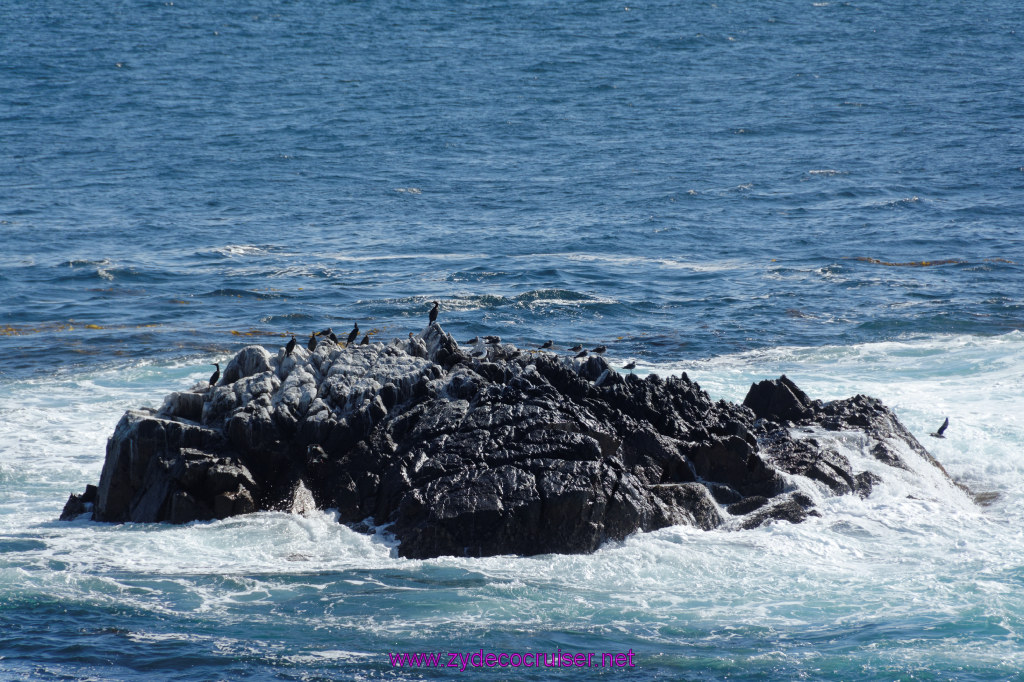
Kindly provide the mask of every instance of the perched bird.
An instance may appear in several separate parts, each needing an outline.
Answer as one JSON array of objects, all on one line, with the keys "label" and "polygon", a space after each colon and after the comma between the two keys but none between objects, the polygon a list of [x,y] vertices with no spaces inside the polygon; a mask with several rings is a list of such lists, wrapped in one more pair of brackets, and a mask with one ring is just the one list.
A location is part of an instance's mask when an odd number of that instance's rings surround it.
[{"label": "perched bird", "polygon": [[549,340],[540,346],[541,349],[548,349],[552,348],[553,344],[552,340]]},{"label": "perched bird", "polygon": [[605,345],[600,345],[590,350],[592,351],[591,352],[599,354],[602,354],[606,352],[607,348]]},{"label": "perched bird", "polygon": [[351,345],[357,337],[359,332],[358,323],[356,322],[353,328],[348,335],[346,345]]},{"label": "perched bird", "polygon": [[369,344],[369,340],[368,335],[365,335],[360,343],[360,345],[367,345]]},{"label": "perched bird", "polygon": [[466,345],[473,345],[477,343],[480,337],[476,336],[470,340],[466,342]]},{"label": "perched bird", "polygon": [[497,344],[501,342],[500,336],[494,335],[489,335],[484,337],[485,342],[489,344]]},{"label": "perched bird", "polygon": [[429,323],[432,324],[436,322],[439,310],[439,301],[433,301],[433,307],[429,313]]},{"label": "perched bird", "polygon": [[636,367],[636,361],[632,361],[622,367],[622,369],[630,370],[630,374]]},{"label": "perched bird", "polygon": [[297,343],[297,340],[293,334],[285,349],[286,356],[290,356],[292,353]]},{"label": "perched bird", "polygon": [[938,438],[944,438],[944,431],[948,428],[949,422],[948,416],[942,424],[935,433],[929,434],[932,436]]},{"label": "perched bird", "polygon": [[582,350],[582,345],[580,344],[576,344],[576,345],[568,349],[570,350],[568,351],[577,352]]},{"label": "perched bird", "polygon": [[219,363],[214,363],[216,370],[212,375],[209,380],[209,384],[211,387],[216,385],[219,379],[221,374],[219,366]]},{"label": "perched bird", "polygon": [[333,332],[330,332],[328,336],[332,342],[336,344],[336,346],[339,342],[338,338]]},{"label": "perched bird", "polygon": [[328,328],[317,333],[316,336],[330,336],[334,333],[331,327],[328,327]]},{"label": "perched bird", "polygon": [[307,343],[307,347],[310,352],[314,351],[317,345],[316,335],[313,333],[311,333],[311,337]]},{"label": "perched bird", "polygon": [[584,349],[577,353],[575,357],[578,358],[582,358],[587,357],[588,353],[588,351]]}]

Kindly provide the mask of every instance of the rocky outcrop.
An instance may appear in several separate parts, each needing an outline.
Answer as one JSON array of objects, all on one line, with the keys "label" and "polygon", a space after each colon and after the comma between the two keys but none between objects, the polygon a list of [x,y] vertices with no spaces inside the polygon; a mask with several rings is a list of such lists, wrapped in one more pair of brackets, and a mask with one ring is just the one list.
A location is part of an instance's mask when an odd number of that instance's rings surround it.
[{"label": "rocky outcrop", "polygon": [[365,521],[384,526],[400,541],[398,552],[406,557],[590,552],[609,540],[671,525],[751,527],[779,519],[796,522],[816,513],[812,498],[799,490],[798,480],[809,480],[829,494],[869,494],[879,475],[855,468],[826,438],[800,437],[799,429],[813,427],[823,433],[855,430],[882,467],[907,467],[900,450],[934,461],[882,403],[862,396],[830,403],[811,400],[786,377],[753,385],[743,405],[715,402],[690,379],[616,374],[600,356],[572,359],[498,343],[464,348],[434,323],[419,337],[345,348],[325,340],[311,353],[301,348],[272,355],[260,346],[245,347],[227,364],[217,386],[172,393],[159,410],[126,412],[109,440],[99,485],[69,499],[62,519],[90,512],[96,521],[181,523],[222,518],[267,509],[337,508],[341,521],[365,528]]}]

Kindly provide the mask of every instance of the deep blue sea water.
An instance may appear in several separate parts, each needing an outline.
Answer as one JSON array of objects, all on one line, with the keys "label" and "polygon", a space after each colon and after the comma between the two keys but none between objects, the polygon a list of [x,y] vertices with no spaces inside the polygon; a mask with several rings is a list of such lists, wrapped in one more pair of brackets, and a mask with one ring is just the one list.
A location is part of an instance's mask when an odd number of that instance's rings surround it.
[{"label": "deep blue sea water", "polygon": [[[467,675],[392,670],[387,651],[637,651],[637,667],[613,672],[624,679],[1010,679],[1024,669],[1024,194],[1024,14],[1017,2],[589,2],[142,2],[0,2],[0,543],[0,673],[10,679],[442,679]],[[606,343],[614,360],[636,358],[643,371],[686,371],[717,397],[741,399],[750,381],[785,372],[818,398],[870,393],[885,399],[920,438],[950,415],[949,439],[927,443],[956,478],[1002,496],[988,508],[894,481],[866,501],[838,499],[822,520],[743,533],[667,529],[583,557],[399,560],[385,539],[360,536],[324,517],[265,514],[185,527],[120,527],[55,521],[67,495],[98,479],[105,439],[125,408],[158,403],[248,342],[274,346],[328,326],[347,331],[354,322],[383,340],[422,328],[431,299],[443,301],[440,321],[459,338],[494,332],[515,343]],[[524,679],[578,676],[580,671],[517,670]]]}]

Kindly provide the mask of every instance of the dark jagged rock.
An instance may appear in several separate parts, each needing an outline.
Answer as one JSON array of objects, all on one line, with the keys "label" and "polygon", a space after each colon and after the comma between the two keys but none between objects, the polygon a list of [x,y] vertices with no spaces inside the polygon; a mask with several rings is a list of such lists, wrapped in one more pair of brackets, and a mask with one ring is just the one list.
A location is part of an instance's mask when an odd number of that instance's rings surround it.
[{"label": "dark jagged rock", "polygon": [[600,355],[577,359],[522,350],[500,341],[463,349],[435,323],[419,337],[341,348],[331,342],[274,356],[258,345],[244,348],[225,367],[220,385],[171,394],[158,411],[128,411],[111,436],[99,485],[70,498],[61,518],[74,518],[91,510],[96,521],[174,522],[217,519],[262,510],[338,509],[340,520],[356,528],[388,524],[404,557],[591,552],[604,542],[672,525],[749,528],[780,519],[796,523],[819,513],[801,485],[822,494],[869,494],[879,474],[857,470],[827,435],[854,432],[879,466],[907,468],[907,452],[937,464],[883,404],[864,396],[828,403],[811,400],[786,377],[753,385],[742,406],[713,400],[685,375],[666,379],[617,374]]},{"label": "dark jagged rock", "polygon": [[811,406],[811,402],[807,395],[783,374],[779,379],[762,381],[752,386],[744,400],[743,405],[751,409],[756,417],[777,421],[794,421],[807,415]]}]

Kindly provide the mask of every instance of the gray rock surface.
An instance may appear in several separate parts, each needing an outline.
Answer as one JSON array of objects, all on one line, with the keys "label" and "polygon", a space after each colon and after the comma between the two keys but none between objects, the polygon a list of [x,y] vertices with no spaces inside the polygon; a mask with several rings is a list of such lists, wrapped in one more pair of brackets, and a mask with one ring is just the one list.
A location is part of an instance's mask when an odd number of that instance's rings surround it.
[{"label": "gray rock surface", "polygon": [[792,435],[797,426],[864,433],[873,456],[886,467],[907,467],[898,450],[914,453],[939,466],[881,402],[862,396],[830,403],[811,400],[786,377],[753,385],[743,405],[715,402],[686,376],[666,379],[617,374],[601,356],[573,359],[498,343],[462,348],[435,323],[417,337],[345,348],[325,340],[312,352],[297,347],[290,357],[281,349],[276,356],[259,346],[244,347],[227,365],[217,386],[170,394],[159,411],[133,410],[124,415],[109,441],[99,485],[71,498],[61,518],[73,518],[91,510],[96,521],[186,523],[266,510],[302,511],[313,506],[338,509],[341,521],[365,529],[365,520],[387,525],[400,542],[398,552],[407,557],[591,552],[607,541],[672,525],[751,527],[777,520],[798,522],[817,513],[810,497],[796,489],[794,476],[818,482],[831,494],[869,494],[878,475],[854,469],[849,460],[827,442]]}]

